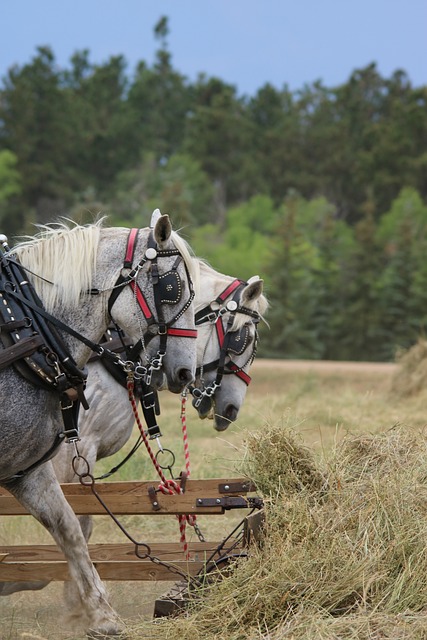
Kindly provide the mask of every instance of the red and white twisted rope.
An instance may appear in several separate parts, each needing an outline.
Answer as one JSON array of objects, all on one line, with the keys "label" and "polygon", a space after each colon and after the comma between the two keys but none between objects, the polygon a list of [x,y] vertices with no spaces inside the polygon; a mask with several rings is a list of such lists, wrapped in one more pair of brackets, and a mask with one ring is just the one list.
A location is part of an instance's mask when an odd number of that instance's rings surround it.
[{"label": "red and white twisted rope", "polygon": [[[134,382],[132,378],[128,377],[127,384],[128,396],[131,403],[136,422],[147,451],[154,466],[161,480],[158,490],[165,495],[183,494],[183,489],[174,479],[167,479],[153,452],[143,426],[140,419],[137,404],[134,395]],[[183,438],[185,463],[187,478],[190,474],[190,462],[185,408],[186,400],[186,395],[182,393],[181,412],[181,419]],[[187,523],[194,527],[196,524],[196,516],[189,514],[183,515],[176,515],[179,522],[180,537],[180,541],[183,546],[185,558],[189,560],[188,544],[186,538],[186,527]]]}]

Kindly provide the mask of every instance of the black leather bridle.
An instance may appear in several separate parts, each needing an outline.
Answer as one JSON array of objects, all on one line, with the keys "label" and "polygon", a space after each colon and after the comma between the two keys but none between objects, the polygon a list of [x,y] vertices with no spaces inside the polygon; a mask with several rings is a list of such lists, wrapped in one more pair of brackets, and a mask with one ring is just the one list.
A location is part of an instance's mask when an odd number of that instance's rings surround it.
[{"label": "black leather bridle", "polygon": [[[123,269],[131,269],[127,275],[121,274],[114,285],[113,290],[108,302],[108,312],[112,318],[112,308],[124,286],[130,285],[134,294],[135,300],[147,323],[147,332],[140,338],[136,344],[126,350],[128,358],[134,362],[138,361],[141,350],[157,335],[159,336],[159,346],[156,354],[145,368],[139,363],[136,372],[139,376],[143,376],[146,384],[150,384],[153,371],[161,368],[166,351],[168,336],[192,338],[197,338],[197,329],[177,328],[173,326],[177,321],[187,310],[193,301],[195,295],[190,275],[184,261],[190,293],[186,301],[178,312],[166,323],[163,311],[165,305],[176,305],[181,301],[183,287],[177,268],[183,259],[179,249],[159,250],[151,230],[145,254],[136,267],[132,267],[138,238],[138,229],[134,228],[129,233],[123,265]],[[144,294],[137,282],[138,273],[147,263],[153,289],[155,312],[151,310]],[[173,256],[177,257],[172,269],[163,274],[159,274],[158,259]]]},{"label": "black leather bridle", "polygon": [[[215,360],[208,363],[203,363],[196,371],[196,379],[200,378],[201,386],[190,385],[189,389],[193,397],[192,405],[201,413],[207,414],[213,405],[216,392],[221,386],[224,375],[236,375],[248,386],[252,378],[243,370],[251,364],[256,356],[258,332],[256,327],[261,319],[259,312],[247,308],[241,305],[241,294],[248,282],[236,279],[225,288],[218,297],[207,306],[197,312],[195,318],[196,327],[207,323],[214,324],[219,346],[219,357]],[[239,330],[231,331],[237,314],[245,314],[255,326],[255,338],[252,344],[252,350],[242,367],[233,362],[232,354],[242,356],[248,348],[249,327],[247,322]],[[214,381],[208,385],[204,384],[203,373],[216,370],[216,376]],[[228,320],[224,322],[225,316],[228,312]]]}]

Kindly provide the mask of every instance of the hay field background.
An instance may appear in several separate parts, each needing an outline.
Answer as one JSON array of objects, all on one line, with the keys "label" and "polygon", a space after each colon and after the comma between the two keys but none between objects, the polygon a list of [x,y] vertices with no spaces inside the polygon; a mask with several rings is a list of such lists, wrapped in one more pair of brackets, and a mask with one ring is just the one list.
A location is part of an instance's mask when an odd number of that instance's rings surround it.
[{"label": "hay field background", "polygon": [[[399,370],[395,364],[273,361],[257,360],[252,368],[253,380],[238,421],[226,432],[217,435],[208,421],[199,421],[191,407],[187,409],[193,477],[220,477],[238,473],[247,452],[247,444],[254,436],[262,443],[262,434],[272,428],[285,431],[290,429],[299,434],[314,461],[326,454],[350,434],[368,434],[385,433],[397,424],[415,438],[419,438],[420,429],[426,424],[427,389],[412,395],[400,395],[396,374]],[[27,638],[48,640],[59,639],[82,640],[85,636],[66,628],[62,600],[62,584],[54,583],[41,592],[24,592],[0,599],[0,635],[3,640]],[[150,637],[153,632],[151,621],[154,599],[168,588],[168,583],[109,583],[113,606],[135,632],[132,638]],[[50,542],[43,529],[29,518],[3,518],[0,523],[0,544]],[[177,472],[183,467],[179,429],[180,398],[168,394],[161,397],[162,414],[159,422],[164,433],[164,444],[178,453]],[[140,539],[160,539],[179,540],[175,519],[133,517],[126,521]],[[212,539],[221,536],[225,529],[231,528],[239,516],[233,512],[224,516],[199,518],[199,523],[206,536]],[[151,479],[155,477],[143,454],[139,452],[131,464],[114,479]],[[97,518],[92,541],[123,541],[122,534],[114,528],[108,518]],[[121,456],[117,456],[99,466],[100,472],[109,469]],[[156,637],[173,637],[168,629],[157,626]],[[358,631],[355,624],[355,638],[373,637]],[[339,638],[345,636],[331,635],[328,629],[323,638]],[[260,628],[259,637],[269,637]],[[189,637],[198,637],[196,628]]]}]

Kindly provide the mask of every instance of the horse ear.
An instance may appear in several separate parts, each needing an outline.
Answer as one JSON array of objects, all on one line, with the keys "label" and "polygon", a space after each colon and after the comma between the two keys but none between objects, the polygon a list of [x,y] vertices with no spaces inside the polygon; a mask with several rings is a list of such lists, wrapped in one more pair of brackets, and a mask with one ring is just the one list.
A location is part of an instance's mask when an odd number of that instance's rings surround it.
[{"label": "horse ear", "polygon": [[151,218],[150,224],[150,228],[154,228],[157,221],[161,216],[162,215],[160,210],[157,207],[153,212]]},{"label": "horse ear", "polygon": [[162,245],[169,240],[172,232],[172,227],[169,216],[166,214],[160,216],[155,223],[154,230],[154,237],[158,245]]},{"label": "horse ear", "polygon": [[249,282],[242,292],[241,297],[241,302],[242,306],[247,306],[251,303],[255,302],[261,295],[263,291],[263,280],[258,278],[258,279],[251,278]]}]

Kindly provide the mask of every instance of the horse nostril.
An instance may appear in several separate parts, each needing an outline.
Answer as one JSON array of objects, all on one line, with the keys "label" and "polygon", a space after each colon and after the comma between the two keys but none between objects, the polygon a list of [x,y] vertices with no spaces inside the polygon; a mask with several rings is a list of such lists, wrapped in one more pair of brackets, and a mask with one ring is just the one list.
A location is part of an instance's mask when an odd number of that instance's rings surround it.
[{"label": "horse nostril", "polygon": [[222,413],[215,413],[215,419],[214,426],[217,431],[223,431],[227,429],[231,423],[235,421],[237,417],[239,409],[231,404],[227,404]]},{"label": "horse nostril", "polygon": [[180,383],[184,386],[188,385],[189,384],[194,380],[194,376],[192,372],[188,369],[183,368],[178,371],[178,379]]},{"label": "horse nostril", "polygon": [[234,405],[230,404],[226,406],[224,413],[224,417],[231,422],[234,422],[237,418],[238,412],[239,410]]}]

